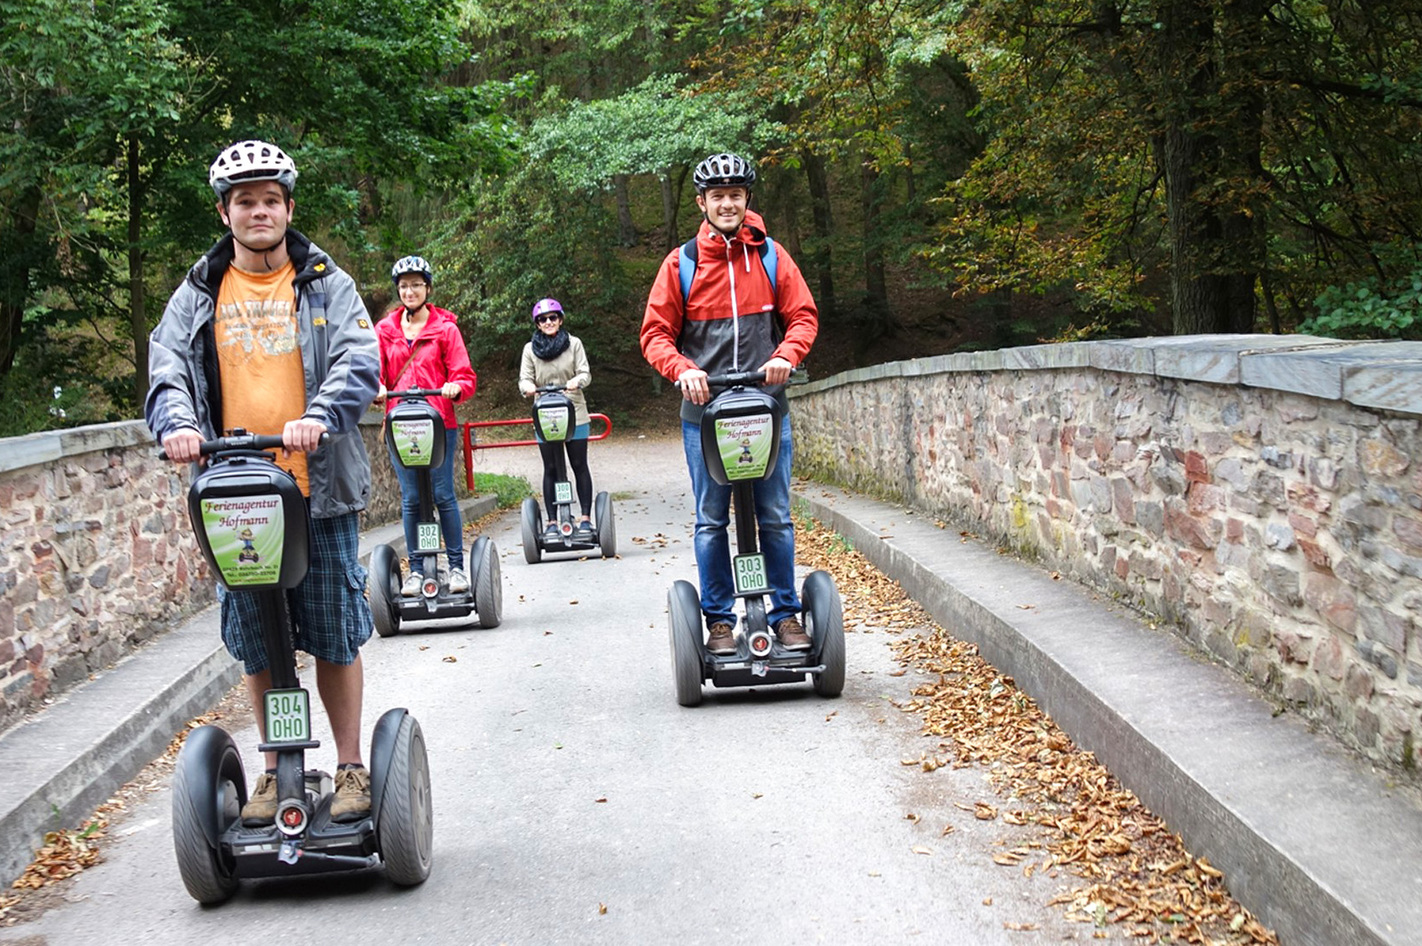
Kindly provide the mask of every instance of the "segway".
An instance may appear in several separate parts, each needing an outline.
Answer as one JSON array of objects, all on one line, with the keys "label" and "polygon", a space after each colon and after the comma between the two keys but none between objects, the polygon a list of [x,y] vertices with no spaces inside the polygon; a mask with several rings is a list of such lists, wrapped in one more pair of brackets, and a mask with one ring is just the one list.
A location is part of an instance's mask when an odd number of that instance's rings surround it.
[{"label": "segway", "polygon": [[[522,544],[526,562],[532,565],[540,562],[545,552],[585,551],[598,548],[603,558],[611,558],[617,553],[613,506],[607,492],[596,493],[593,512],[594,531],[584,537],[576,533],[573,512],[573,488],[567,474],[565,452],[561,448],[556,452],[555,471],[555,505],[557,512],[557,538],[545,535],[542,505],[536,498],[525,498],[521,507]],[[542,441],[560,444],[568,439],[576,424],[575,406],[562,385],[545,385],[536,390],[533,406],[533,422]]]},{"label": "segway", "polygon": [[716,687],[738,687],[801,682],[809,675],[815,692],[828,698],[841,695],[845,677],[845,647],[841,598],[829,573],[818,569],[807,576],[801,590],[802,623],[812,642],[808,650],[790,651],[779,643],[768,624],[765,597],[770,593],[764,555],[758,551],[753,484],[771,476],[779,453],[783,410],[777,399],[752,386],[764,381],[764,372],[743,372],[707,377],[708,385],[725,388],[706,405],[700,425],[702,451],[709,475],[718,485],[731,485],[737,550],[732,562],[734,594],[744,601],[744,618],[740,623],[734,654],[716,655],[707,651],[703,637],[703,619],[697,587],[683,579],[674,582],[668,594],[669,629],[678,704],[692,707],[701,703],[703,682],[709,678]]},{"label": "segway", "polygon": [[239,814],[247,799],[247,785],[237,745],[224,729],[210,725],[192,730],[178,755],[172,791],[172,817],[176,858],[184,885],[192,897],[203,904],[221,903],[234,893],[241,878],[272,877],[384,867],[388,878],[399,885],[416,885],[428,878],[432,861],[432,815],[430,781],[424,736],[418,722],[404,708],[390,709],[377,721],[370,746],[371,814],[351,823],[336,823],[329,818],[334,785],[329,773],[304,768],[304,753],[320,745],[312,737],[309,693],[298,680],[287,595],[307,574],[311,541],[306,501],[292,476],[275,465],[269,451],[282,447],[281,436],[248,435],[240,429],[200,447],[210,462],[189,489],[189,512],[200,547],[214,573],[226,588],[257,593],[273,688],[265,692],[262,752],[276,752],[278,809],[271,824],[245,827]]},{"label": "segway", "polygon": [[367,587],[377,633],[384,638],[399,633],[403,621],[460,618],[475,613],[481,628],[495,628],[501,621],[502,586],[499,557],[493,540],[480,535],[469,550],[470,590],[459,594],[452,593],[440,578],[439,563],[446,551],[435,512],[431,470],[444,463],[446,446],[444,421],[439,411],[427,399],[441,394],[440,389],[413,388],[388,394],[401,400],[386,416],[385,438],[401,467],[416,471],[419,500],[416,548],[407,550],[410,559],[421,558],[424,579],[416,596],[401,595],[403,579],[399,555],[386,543],[372,549]]}]

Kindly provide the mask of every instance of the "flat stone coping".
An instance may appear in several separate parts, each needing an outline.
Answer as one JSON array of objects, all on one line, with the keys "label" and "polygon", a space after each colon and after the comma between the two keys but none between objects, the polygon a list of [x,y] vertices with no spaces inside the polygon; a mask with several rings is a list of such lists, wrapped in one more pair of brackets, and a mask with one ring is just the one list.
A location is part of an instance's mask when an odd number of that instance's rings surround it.
[{"label": "flat stone coping", "polygon": [[1292,946],[1414,945],[1422,925],[1422,804],[1325,736],[1312,733],[1304,719],[1261,698],[1240,678],[1203,657],[1167,631],[1152,629],[1134,613],[1073,583],[1065,582],[904,509],[817,484],[800,484],[795,491],[812,515],[841,534],[926,608],[952,635],[977,645],[983,657],[1012,678],[1083,748],[1091,751],[1200,856],[1224,870],[1231,893]]},{"label": "flat stone coping", "polygon": [[969,372],[1026,371],[1092,368],[1097,370],[1275,390],[1346,402],[1360,407],[1422,415],[1422,341],[1347,341],[1299,335],[1248,334],[1183,336],[1052,344],[936,356],[854,369],[787,389],[792,398],[863,382]]}]

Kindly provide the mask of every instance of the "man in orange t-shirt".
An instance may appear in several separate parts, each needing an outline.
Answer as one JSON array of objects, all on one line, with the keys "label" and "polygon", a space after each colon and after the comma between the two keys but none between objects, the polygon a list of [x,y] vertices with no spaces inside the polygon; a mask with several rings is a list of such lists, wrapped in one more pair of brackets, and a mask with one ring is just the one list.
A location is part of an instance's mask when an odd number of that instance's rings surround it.
[{"label": "man in orange t-shirt", "polygon": [[[208,172],[220,217],[231,231],[192,267],[150,338],[150,389],[144,408],[149,427],[175,463],[197,462],[201,441],[238,427],[253,433],[282,435],[285,448],[279,462],[293,474],[309,501],[312,543],[308,574],[290,596],[296,646],[315,657],[317,688],[332,726],[338,758],[331,814],[334,821],[355,821],[370,812],[369,778],[359,748],[363,671],[358,649],[370,637],[374,622],[364,594],[365,572],[358,559],[358,514],[370,497],[370,465],[357,424],[378,388],[379,356],[372,322],[352,280],[327,255],[289,225],[294,211],[295,163],[274,144],[244,140],[224,149]],[[272,686],[256,593],[220,588],[222,637],[232,655],[243,661],[247,687],[261,729],[264,692]],[[267,772],[260,776],[242,813],[244,823],[270,825],[276,813],[275,753],[267,753]],[[324,433],[329,441],[315,452]]]}]

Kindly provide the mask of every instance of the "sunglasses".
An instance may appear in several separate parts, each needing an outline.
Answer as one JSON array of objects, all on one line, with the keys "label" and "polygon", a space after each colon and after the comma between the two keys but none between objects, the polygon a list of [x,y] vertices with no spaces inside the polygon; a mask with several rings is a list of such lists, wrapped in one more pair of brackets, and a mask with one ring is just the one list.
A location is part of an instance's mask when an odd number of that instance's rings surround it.
[{"label": "sunglasses", "polygon": [[547,315],[540,315],[534,318],[535,323],[542,325],[548,322],[559,321],[564,317],[560,314],[549,314]]}]

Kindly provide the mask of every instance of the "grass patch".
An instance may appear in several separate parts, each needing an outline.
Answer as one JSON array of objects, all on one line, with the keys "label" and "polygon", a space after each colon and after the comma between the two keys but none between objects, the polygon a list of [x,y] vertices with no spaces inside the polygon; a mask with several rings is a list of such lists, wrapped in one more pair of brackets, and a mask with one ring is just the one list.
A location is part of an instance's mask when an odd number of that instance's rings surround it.
[{"label": "grass patch", "polygon": [[492,493],[496,496],[498,509],[516,507],[525,498],[533,495],[533,490],[525,478],[501,474],[481,473],[475,472],[474,477],[475,493],[480,495]]}]

